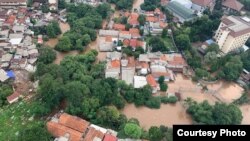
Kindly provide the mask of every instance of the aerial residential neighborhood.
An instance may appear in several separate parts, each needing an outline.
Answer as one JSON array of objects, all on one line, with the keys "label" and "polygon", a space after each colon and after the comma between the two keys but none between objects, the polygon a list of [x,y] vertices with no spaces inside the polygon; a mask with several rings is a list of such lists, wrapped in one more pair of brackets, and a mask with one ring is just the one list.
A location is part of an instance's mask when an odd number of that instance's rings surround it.
[{"label": "aerial residential neighborhood", "polygon": [[250,0],[0,0],[0,120],[1,124],[0,133],[0,140],[7,141],[17,140],[24,141],[172,141],[174,133],[173,125],[246,125],[250,123]]}]

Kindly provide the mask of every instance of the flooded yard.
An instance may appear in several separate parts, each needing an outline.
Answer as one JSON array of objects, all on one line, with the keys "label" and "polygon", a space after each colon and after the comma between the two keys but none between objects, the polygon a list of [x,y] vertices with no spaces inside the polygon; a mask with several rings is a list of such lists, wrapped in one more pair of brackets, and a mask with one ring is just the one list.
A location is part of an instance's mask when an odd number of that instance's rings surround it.
[{"label": "flooded yard", "polygon": [[192,80],[188,78],[187,78],[181,74],[177,74],[174,82],[169,82],[168,84],[168,88],[167,92],[169,93],[173,93],[177,92],[181,93],[182,100],[186,99],[186,98],[190,97],[194,100],[198,102],[202,102],[202,101],[206,100],[210,103],[212,104],[216,102],[218,100],[215,97],[209,94],[206,94],[202,92],[202,87],[200,86],[196,83],[192,82]]},{"label": "flooded yard", "polygon": [[163,125],[171,127],[172,125],[177,124],[192,124],[192,122],[191,118],[186,112],[186,111],[180,102],[177,102],[177,103],[173,105],[169,104],[162,104],[160,109],[152,109],[145,107],[141,107],[137,108],[134,104],[130,104],[126,105],[122,112],[124,114],[129,118],[137,118],[140,122],[141,127],[145,128],[143,129],[148,129],[152,126],[158,126]]}]

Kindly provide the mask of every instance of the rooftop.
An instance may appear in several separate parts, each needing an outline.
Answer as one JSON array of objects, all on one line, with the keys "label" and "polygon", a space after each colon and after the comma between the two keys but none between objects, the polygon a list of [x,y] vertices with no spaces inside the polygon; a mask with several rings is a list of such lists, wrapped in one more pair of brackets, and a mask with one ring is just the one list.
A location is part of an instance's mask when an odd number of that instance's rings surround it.
[{"label": "rooftop", "polygon": [[204,7],[209,6],[210,3],[214,1],[212,0],[192,0],[192,4],[193,3],[200,6]]},{"label": "rooftop", "polygon": [[64,113],[60,116],[59,121],[59,123],[75,130],[83,133],[84,132],[86,131],[88,126],[89,126],[90,123],[78,117],[69,115],[69,114]]},{"label": "rooftop", "polygon": [[167,9],[174,13],[175,13],[184,19],[189,19],[194,17],[194,15],[193,11],[187,8],[179,3],[175,1],[171,1],[171,3],[170,1],[166,7]]},{"label": "rooftop", "polygon": [[239,11],[243,8],[243,4],[242,4],[236,0],[226,0],[224,1],[223,1],[222,5],[226,7],[228,7],[237,11]]},{"label": "rooftop", "polygon": [[221,28],[224,30],[229,30],[230,32],[229,34],[233,36],[234,37],[240,36],[242,35],[250,32],[250,21],[249,23],[246,19],[246,17],[242,17],[244,18],[237,16],[230,16],[226,17],[222,19],[222,23],[223,23],[226,25]]}]

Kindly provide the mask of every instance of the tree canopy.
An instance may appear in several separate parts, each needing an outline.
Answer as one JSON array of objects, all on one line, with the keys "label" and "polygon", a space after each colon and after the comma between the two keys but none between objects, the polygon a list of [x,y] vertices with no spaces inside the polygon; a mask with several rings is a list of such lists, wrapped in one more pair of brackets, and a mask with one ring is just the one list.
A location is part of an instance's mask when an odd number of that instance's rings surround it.
[{"label": "tree canopy", "polygon": [[187,112],[192,115],[193,120],[199,123],[208,124],[214,124],[221,125],[219,124],[225,125],[240,124],[243,117],[242,118],[242,114],[240,110],[237,106],[233,104],[217,103],[213,106],[208,103],[209,102],[205,101],[201,103],[194,102],[190,102]]},{"label": "tree canopy", "polygon": [[126,135],[134,139],[136,139],[140,138],[142,134],[142,130],[137,124],[131,123],[127,123],[124,128],[124,131]]}]

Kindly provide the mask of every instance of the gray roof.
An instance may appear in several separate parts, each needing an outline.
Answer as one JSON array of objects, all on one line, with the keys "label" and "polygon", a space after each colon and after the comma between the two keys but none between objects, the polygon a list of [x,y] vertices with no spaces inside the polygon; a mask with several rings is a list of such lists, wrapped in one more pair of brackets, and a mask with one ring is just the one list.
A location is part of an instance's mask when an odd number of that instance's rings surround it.
[{"label": "gray roof", "polygon": [[19,38],[23,38],[23,33],[17,33],[19,34],[12,33],[14,34],[9,34],[9,38],[12,39]]},{"label": "gray roof", "polygon": [[118,37],[119,33],[119,31],[113,30],[100,30],[99,33],[100,36],[109,36]]},{"label": "gray roof", "polygon": [[5,54],[2,56],[2,60],[0,61],[4,62],[8,62],[12,59],[13,55],[11,54]]},{"label": "gray roof", "polygon": [[171,3],[170,1],[166,7],[168,10],[178,15],[184,19],[189,19],[194,17],[194,12],[191,10],[187,8],[179,3],[175,1],[172,1]]}]

